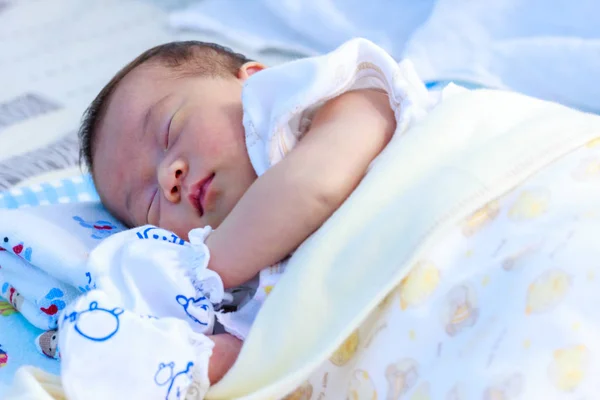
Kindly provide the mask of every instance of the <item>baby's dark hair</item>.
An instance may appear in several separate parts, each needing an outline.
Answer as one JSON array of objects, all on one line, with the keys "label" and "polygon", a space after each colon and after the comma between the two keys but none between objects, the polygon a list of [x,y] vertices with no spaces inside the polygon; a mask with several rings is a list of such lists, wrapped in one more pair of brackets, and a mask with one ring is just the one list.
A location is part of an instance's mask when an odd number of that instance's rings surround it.
[{"label": "baby's dark hair", "polygon": [[149,61],[155,61],[170,68],[181,76],[194,75],[217,77],[225,77],[236,76],[241,66],[248,62],[252,61],[243,55],[235,52],[228,48],[216,44],[197,41],[181,41],[159,45],[144,52],[120,70],[100,92],[92,102],[83,115],[82,122],[78,134],[80,145],[80,163],[85,163],[89,170],[93,173],[93,148],[96,132],[105,113],[112,95],[122,80],[135,68]]}]

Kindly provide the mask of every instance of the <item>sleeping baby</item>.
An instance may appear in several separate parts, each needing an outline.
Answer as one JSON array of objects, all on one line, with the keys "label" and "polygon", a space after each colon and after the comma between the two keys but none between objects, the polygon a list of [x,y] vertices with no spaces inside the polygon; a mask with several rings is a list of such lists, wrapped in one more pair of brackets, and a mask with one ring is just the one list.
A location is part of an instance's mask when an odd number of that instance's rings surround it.
[{"label": "sleeping baby", "polygon": [[[391,140],[398,140],[409,125],[427,113],[436,101],[407,63],[397,64],[385,51],[364,39],[354,39],[331,53],[270,68],[217,45],[198,42],[172,42],[146,51],[118,73],[98,95],[85,114],[80,134],[83,158],[91,172],[105,207],[132,229],[105,240],[89,257],[94,289],[66,310],[60,321],[60,345],[66,394],[73,398],[193,398],[202,398],[210,385],[218,381],[232,366],[260,306],[285,269],[285,260],[342,205],[359,184],[373,162]],[[215,334],[215,316],[225,333]]]}]

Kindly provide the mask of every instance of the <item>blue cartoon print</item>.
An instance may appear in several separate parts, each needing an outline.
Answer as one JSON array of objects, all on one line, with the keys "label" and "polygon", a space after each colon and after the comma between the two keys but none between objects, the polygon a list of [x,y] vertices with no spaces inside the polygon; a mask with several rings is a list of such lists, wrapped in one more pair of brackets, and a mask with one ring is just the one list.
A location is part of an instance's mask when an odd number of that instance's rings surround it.
[{"label": "blue cartoon print", "polygon": [[82,218],[78,216],[74,216],[73,220],[77,221],[82,227],[90,229],[92,231],[91,236],[92,238],[100,240],[105,238],[116,232],[117,226],[110,222],[111,221],[98,220],[94,222],[88,222]]},{"label": "blue cartoon print", "polygon": [[24,259],[29,262],[31,262],[31,260],[33,249],[25,246],[24,242],[20,242],[14,245],[10,243],[11,241],[8,237],[4,237],[0,243],[0,251],[11,251],[16,255]]},{"label": "blue cartoon print", "polygon": [[15,310],[20,311],[25,300],[23,296],[11,285],[6,281],[1,288],[2,296],[13,306]]},{"label": "blue cartoon print", "polygon": [[87,339],[98,342],[106,341],[113,337],[118,332],[120,324],[119,316],[125,311],[121,308],[107,309],[99,307],[97,301],[92,301],[89,306],[88,310],[77,312],[75,311],[63,317],[63,323],[67,322],[74,323],[75,331]]},{"label": "blue cartoon print", "polygon": [[184,245],[185,241],[173,233],[169,231],[156,227],[147,227],[140,231],[136,232],[137,237],[142,240],[146,239],[150,239],[166,241],[173,244]]},{"label": "blue cartoon print", "polygon": [[92,279],[92,277],[90,272],[86,272],[85,275],[87,279],[87,284],[84,285],[86,286],[78,286],[78,289],[82,292],[84,293],[90,291],[94,289],[96,289],[96,285],[95,281],[93,284]]},{"label": "blue cartoon print", "polygon": [[197,299],[191,298],[193,297],[188,298],[183,295],[176,296],[176,301],[181,305],[188,316],[195,322],[204,326],[208,326],[210,321],[211,313],[211,305],[208,299],[204,296],[202,296]]},{"label": "blue cartoon print", "polygon": [[66,304],[62,299],[64,296],[64,292],[57,288],[53,288],[47,293],[45,297],[38,302],[37,305],[42,312],[47,315],[51,317],[51,321],[58,315],[59,311],[65,308]]},{"label": "blue cartoon print", "polygon": [[175,363],[171,362],[167,364],[160,363],[154,378],[155,383],[159,386],[168,386],[167,393],[165,397],[166,400],[184,399],[188,387],[192,381],[192,368],[194,363],[189,361],[185,369],[179,372],[175,373]]}]

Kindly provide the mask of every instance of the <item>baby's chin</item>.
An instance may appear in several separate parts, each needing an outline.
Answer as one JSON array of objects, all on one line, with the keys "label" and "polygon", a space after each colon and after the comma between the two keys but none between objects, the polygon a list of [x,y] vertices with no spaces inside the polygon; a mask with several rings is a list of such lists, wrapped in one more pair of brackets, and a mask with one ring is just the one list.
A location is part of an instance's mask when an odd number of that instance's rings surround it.
[{"label": "baby's chin", "polygon": [[[213,230],[219,227],[227,215],[227,213],[223,213],[222,207],[210,208],[204,215],[200,216],[199,213],[192,213],[184,215],[179,215],[177,219],[168,220],[163,214],[162,220],[158,227],[172,232],[184,240],[189,241],[189,232],[194,229],[210,226]],[[169,222],[164,222],[166,220]]]},{"label": "baby's chin", "polygon": [[202,223],[198,216],[194,216],[184,222],[172,224],[161,224],[160,228],[170,231],[185,241],[189,241],[189,232],[194,229],[203,227],[210,224]]},{"label": "baby's chin", "polygon": [[189,241],[189,231],[190,231],[195,228],[181,227],[179,228],[162,228],[172,232],[176,235],[182,239],[186,241]]}]

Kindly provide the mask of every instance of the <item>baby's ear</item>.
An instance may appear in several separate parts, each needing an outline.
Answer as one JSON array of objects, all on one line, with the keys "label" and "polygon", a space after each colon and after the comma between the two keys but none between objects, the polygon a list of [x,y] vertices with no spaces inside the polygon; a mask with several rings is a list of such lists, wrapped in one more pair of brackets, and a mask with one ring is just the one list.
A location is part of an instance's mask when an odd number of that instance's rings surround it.
[{"label": "baby's ear", "polygon": [[241,66],[238,72],[238,78],[242,81],[244,81],[257,72],[261,71],[267,68],[264,64],[257,62],[253,61],[245,63]]}]

